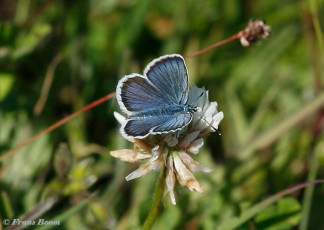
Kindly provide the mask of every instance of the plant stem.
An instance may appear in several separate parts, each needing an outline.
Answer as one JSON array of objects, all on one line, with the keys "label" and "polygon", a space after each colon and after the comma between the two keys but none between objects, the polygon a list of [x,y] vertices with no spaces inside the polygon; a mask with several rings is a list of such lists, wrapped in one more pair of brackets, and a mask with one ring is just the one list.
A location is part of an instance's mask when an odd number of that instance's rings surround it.
[{"label": "plant stem", "polygon": [[[314,185],[310,185],[312,186],[307,187],[304,194],[302,206],[303,207],[302,212],[300,224],[298,229],[301,230],[307,230],[308,228],[311,206],[313,195],[314,189]],[[315,148],[314,153],[312,154],[309,167],[308,180],[315,180],[319,167],[318,159],[319,155],[323,152],[324,146],[324,142],[320,142]]]},{"label": "plant stem", "polygon": [[150,230],[153,226],[157,218],[159,211],[161,203],[162,197],[164,191],[165,183],[165,168],[164,166],[161,170],[155,189],[154,193],[153,202],[150,209],[149,213],[143,225],[142,230]]},{"label": "plant stem", "polygon": [[14,153],[23,147],[27,145],[45,134],[46,134],[57,128],[76,116],[99,105],[115,96],[115,92],[113,92],[109,94],[101,98],[100,98],[84,107],[77,111],[73,113],[53,124],[52,125],[33,136],[29,139],[20,144],[12,149],[0,155],[0,161],[4,159],[6,157]]},{"label": "plant stem", "polygon": [[324,51],[323,34],[318,16],[318,11],[319,7],[318,5],[319,1],[317,0],[309,0],[309,8],[311,13],[314,29],[318,44],[321,55],[324,55]]},{"label": "plant stem", "polygon": [[239,36],[240,30],[239,32],[235,34],[228,38],[218,42],[203,49],[192,54],[187,56],[184,58],[185,60],[191,58],[192,58],[208,51],[215,48],[220,46],[224,44],[234,40],[240,37]]}]

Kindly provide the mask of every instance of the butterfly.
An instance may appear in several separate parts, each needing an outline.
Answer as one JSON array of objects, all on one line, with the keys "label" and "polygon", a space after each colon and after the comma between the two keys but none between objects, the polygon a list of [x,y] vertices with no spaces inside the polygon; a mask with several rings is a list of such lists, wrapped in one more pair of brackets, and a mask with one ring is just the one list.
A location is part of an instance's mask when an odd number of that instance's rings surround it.
[{"label": "butterfly", "polygon": [[194,114],[198,108],[187,104],[189,88],[188,87],[188,74],[186,65],[182,56],[177,54],[171,54],[162,56],[150,62],[146,67],[143,75],[135,73],[124,76],[118,83],[116,91],[116,95],[118,103],[122,111],[127,115],[125,121],[120,128],[120,132],[126,139],[143,139],[149,135],[164,134],[175,132],[184,128],[191,122]]}]

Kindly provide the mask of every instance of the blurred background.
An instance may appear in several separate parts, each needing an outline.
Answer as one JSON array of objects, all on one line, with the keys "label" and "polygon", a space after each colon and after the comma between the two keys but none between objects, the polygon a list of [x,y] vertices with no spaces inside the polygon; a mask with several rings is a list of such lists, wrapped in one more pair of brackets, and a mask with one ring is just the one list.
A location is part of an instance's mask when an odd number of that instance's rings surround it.
[{"label": "blurred background", "polygon": [[[214,134],[208,137],[202,150],[194,158],[213,169],[211,174],[195,173],[205,190],[204,194],[194,193],[178,185],[176,189],[177,206],[172,205],[166,193],[163,199],[163,208],[154,229],[215,229],[251,207],[274,194],[294,185],[324,177],[324,156],[323,63],[324,51],[322,39],[324,0],[276,1],[166,0],[162,1],[144,0],[88,0],[78,1],[56,0],[1,0],[0,5],[0,155],[16,146],[52,124],[97,99],[115,91],[118,80],[124,75],[134,72],[141,73],[148,62],[162,54],[177,53],[186,56],[232,35],[245,27],[250,19],[264,18],[272,29],[270,38],[259,41],[246,49],[236,40],[187,61],[191,84],[209,89],[211,102],[216,100],[225,117],[220,126],[221,136]],[[17,218],[29,220],[33,217],[61,221],[60,229],[137,229],[142,225],[151,204],[157,173],[151,173],[134,181],[126,182],[124,177],[138,167],[111,157],[108,151],[131,147],[130,143],[123,139],[118,132],[119,125],[112,114],[120,109],[114,98],[78,116],[59,128],[41,137],[12,155],[2,158],[0,162],[0,219]],[[281,199],[270,207],[262,210],[250,221],[242,225],[240,229],[324,229],[323,217],[324,207],[324,186],[320,184],[306,190],[301,190]],[[33,226],[38,230],[58,226]]]}]

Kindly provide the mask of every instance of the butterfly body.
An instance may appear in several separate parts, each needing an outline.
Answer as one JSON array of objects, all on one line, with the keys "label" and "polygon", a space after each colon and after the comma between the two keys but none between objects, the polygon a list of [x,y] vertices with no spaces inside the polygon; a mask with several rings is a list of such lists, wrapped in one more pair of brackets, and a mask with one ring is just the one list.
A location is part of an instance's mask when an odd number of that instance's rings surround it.
[{"label": "butterfly body", "polygon": [[150,134],[160,134],[174,132],[180,130],[188,125],[192,119],[193,115],[198,109],[187,104],[188,96],[188,75],[186,65],[181,55],[174,54],[163,56],[152,61],[144,70],[144,75],[136,74],[125,75],[118,83],[116,93],[118,102],[122,111],[127,114],[126,120],[120,130],[122,135],[127,138],[136,138],[141,139],[146,137]]}]

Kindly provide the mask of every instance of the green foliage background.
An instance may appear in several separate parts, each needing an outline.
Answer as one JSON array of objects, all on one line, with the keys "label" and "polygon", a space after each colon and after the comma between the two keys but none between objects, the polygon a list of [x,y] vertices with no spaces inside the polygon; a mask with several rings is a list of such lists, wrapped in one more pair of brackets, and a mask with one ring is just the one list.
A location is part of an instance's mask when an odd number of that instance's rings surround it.
[{"label": "green foliage background", "polygon": [[[324,52],[322,36],[324,0],[297,1],[181,0],[154,1],[150,0],[85,0],[81,1],[55,0],[2,0],[0,7],[0,155],[52,124],[93,101],[115,90],[117,82],[123,75],[135,72],[141,73],[148,62],[161,55],[169,53],[179,53],[185,56],[230,36],[246,26],[249,19],[264,18],[272,29],[272,37],[244,49],[237,40],[210,51],[187,61],[191,83],[208,88],[210,92],[210,100],[218,102],[220,111],[224,112],[225,117],[220,126],[221,136],[214,134],[207,139],[204,148],[195,158],[214,170],[209,174],[195,174],[205,190],[204,194],[191,193],[186,188],[176,187],[177,206],[172,206],[166,193],[163,200],[164,206],[154,229],[216,229],[264,199],[291,186],[310,180],[324,178],[323,103],[323,62]],[[109,151],[132,146],[118,134],[118,126],[112,111],[119,111],[117,100],[113,99],[73,119],[62,126],[0,161],[0,219],[23,218],[30,212],[46,220],[61,220],[60,229],[137,229],[143,222],[149,209],[157,176],[155,172],[128,183],[123,178],[137,167],[110,157]],[[298,225],[300,229],[323,229],[324,187],[320,184],[313,188],[297,192],[265,209],[248,222],[241,225],[240,229],[290,229]]]}]

